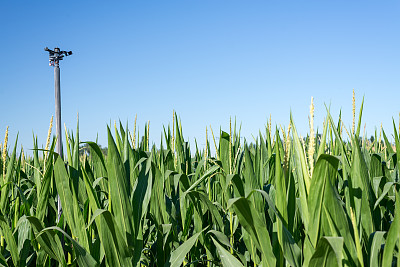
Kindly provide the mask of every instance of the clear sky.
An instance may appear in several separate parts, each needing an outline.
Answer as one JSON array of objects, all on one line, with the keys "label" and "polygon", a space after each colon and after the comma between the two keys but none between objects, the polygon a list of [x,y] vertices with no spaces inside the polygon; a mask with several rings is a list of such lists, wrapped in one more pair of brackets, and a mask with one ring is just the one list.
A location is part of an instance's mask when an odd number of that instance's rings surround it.
[{"label": "clear sky", "polygon": [[32,131],[38,136],[39,144],[44,146],[50,119],[54,113],[54,93],[53,68],[48,66],[48,53],[42,49],[47,46],[51,49],[57,46],[64,50],[72,50],[74,54],[61,62],[62,121],[70,129],[76,129],[76,113],[79,112],[81,141],[95,140],[98,133],[100,145],[107,146],[106,125],[120,119],[124,125],[128,122],[132,130],[136,113],[139,129],[143,132],[145,121],[150,120],[150,141],[159,144],[163,125],[171,124],[173,109],[181,116],[184,135],[192,144],[195,137],[200,145],[204,145],[206,126],[229,131],[229,117],[235,117],[242,126],[242,135],[249,139],[264,128],[270,115],[274,124],[288,125],[291,110],[297,127],[304,136],[308,129],[308,116],[311,95],[315,100],[315,126],[321,128],[326,111],[324,104],[329,105],[336,121],[341,108],[346,126],[352,126],[352,89],[356,91],[357,109],[365,95],[363,123],[367,123],[367,134],[371,135],[382,123],[387,132],[392,133],[392,117],[398,123],[400,107],[400,1],[296,1],[170,0],[159,1],[1,1],[0,6],[0,140],[3,140],[6,126],[10,126],[10,142],[14,141],[17,133],[25,149],[32,148]]}]

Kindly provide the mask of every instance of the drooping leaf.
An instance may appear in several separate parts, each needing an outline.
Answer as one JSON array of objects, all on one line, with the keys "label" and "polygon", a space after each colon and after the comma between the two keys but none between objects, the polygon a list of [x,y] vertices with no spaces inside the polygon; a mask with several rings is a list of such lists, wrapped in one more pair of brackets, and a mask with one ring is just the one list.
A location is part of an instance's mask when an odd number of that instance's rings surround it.
[{"label": "drooping leaf", "polygon": [[213,237],[211,237],[216,247],[222,263],[222,266],[227,267],[243,267],[243,266],[239,260],[237,259],[228,251],[216,241]]},{"label": "drooping leaf", "polygon": [[273,252],[270,237],[266,226],[249,200],[243,197],[238,198],[230,199],[228,203],[228,207],[233,206],[234,210],[238,217],[240,223],[250,235],[253,242],[258,249],[262,254],[262,261],[265,266],[275,266],[276,258]]},{"label": "drooping leaf", "polygon": [[310,260],[309,267],[332,267],[336,266],[338,267],[342,266],[342,259],[343,241],[343,237],[321,237],[318,242],[314,253]]},{"label": "drooping leaf", "polygon": [[205,229],[202,229],[204,230],[200,232],[195,234],[183,243],[175,250],[171,253],[169,261],[165,263],[165,267],[180,267],[185,258],[198,239],[201,234]]},{"label": "drooping leaf", "polygon": [[85,266],[89,267],[94,266],[98,266],[98,264],[94,258],[89,254],[87,250],[86,250],[76,241],[64,231],[58,227],[54,226],[55,227],[48,227],[39,232],[38,235],[39,236],[43,233],[54,230],[58,231],[61,233],[73,243],[73,247],[77,258],[77,262],[79,266]]},{"label": "drooping leaf", "polygon": [[35,237],[45,252],[52,258],[58,261],[61,266],[67,266],[64,256],[63,248],[60,240],[58,236],[53,232],[44,232],[39,235],[39,234],[44,228],[41,221],[37,218],[33,216],[30,216],[26,218],[30,222],[35,234]]}]

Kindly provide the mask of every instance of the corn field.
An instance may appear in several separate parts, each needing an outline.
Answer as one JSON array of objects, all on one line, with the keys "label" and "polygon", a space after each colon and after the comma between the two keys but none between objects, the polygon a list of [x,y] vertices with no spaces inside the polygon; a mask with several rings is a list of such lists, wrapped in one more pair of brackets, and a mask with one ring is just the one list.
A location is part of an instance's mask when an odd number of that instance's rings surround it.
[{"label": "corn field", "polygon": [[[205,148],[191,148],[184,137],[180,121],[175,112],[172,124],[164,128],[162,141],[158,146],[149,146],[149,123],[142,136],[122,125],[107,126],[108,144],[106,154],[96,142],[81,142],[79,138],[79,122],[75,131],[66,131],[64,161],[54,150],[56,138],[49,139],[45,149],[38,149],[38,139],[34,137],[33,157],[25,157],[23,151],[17,151],[17,144],[7,144],[7,136],[3,144],[1,158],[0,232],[1,236],[0,265],[9,266],[283,266],[399,266],[400,208],[399,178],[400,144],[397,127],[393,121],[393,145],[382,129],[373,142],[361,136],[362,104],[356,124],[355,116],[352,129],[346,129],[341,119],[334,121],[328,109],[320,134],[314,132],[312,103],[310,118],[310,131],[305,138],[300,136],[291,117],[287,129],[271,126],[270,122],[250,144],[240,137],[240,128],[235,124],[225,131],[213,132],[210,127]],[[62,216],[57,215],[58,195],[62,206]],[[89,149],[83,153],[79,150],[83,144]]]}]

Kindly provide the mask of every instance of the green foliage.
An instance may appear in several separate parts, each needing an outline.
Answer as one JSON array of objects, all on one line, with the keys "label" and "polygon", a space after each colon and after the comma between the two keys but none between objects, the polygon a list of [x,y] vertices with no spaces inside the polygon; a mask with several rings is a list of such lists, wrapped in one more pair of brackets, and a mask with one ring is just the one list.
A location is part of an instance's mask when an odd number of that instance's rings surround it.
[{"label": "green foliage", "polygon": [[[321,133],[314,136],[319,138],[313,150],[307,149],[312,136],[301,139],[291,118],[291,134],[267,128],[265,137],[261,134],[251,143],[241,140],[239,129],[220,130],[214,156],[208,139],[204,150],[196,146],[192,153],[188,142],[184,138],[179,118],[174,114],[174,125],[165,129],[159,148],[149,146],[148,123],[141,139],[121,125],[112,131],[108,127],[108,148],[104,149],[95,142],[79,142],[79,126],[75,133],[67,133],[65,162],[54,150],[55,138],[47,154],[38,147],[35,136],[33,158],[24,158],[18,154],[16,143],[6,158],[4,177],[0,176],[0,266],[319,266],[399,266],[400,211],[399,174],[400,140],[394,123],[394,146],[382,130],[384,142],[359,138],[362,108],[356,132],[351,134],[346,142],[343,138],[340,123],[335,124],[329,110]],[[62,217],[58,218],[57,208],[59,200],[63,209]],[[313,163],[306,151],[314,151]]]}]

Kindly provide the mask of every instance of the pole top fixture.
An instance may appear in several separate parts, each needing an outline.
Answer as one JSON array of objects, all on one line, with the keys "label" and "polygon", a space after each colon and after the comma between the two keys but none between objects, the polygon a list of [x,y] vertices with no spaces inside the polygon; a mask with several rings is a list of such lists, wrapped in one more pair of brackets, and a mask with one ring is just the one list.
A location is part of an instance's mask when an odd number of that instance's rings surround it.
[{"label": "pole top fixture", "polygon": [[48,52],[49,52],[49,66],[57,66],[59,65],[59,61],[63,59],[64,56],[67,56],[72,55],[72,51],[62,51],[57,47],[53,49],[55,50],[51,50],[47,47],[45,47],[44,50]]}]

